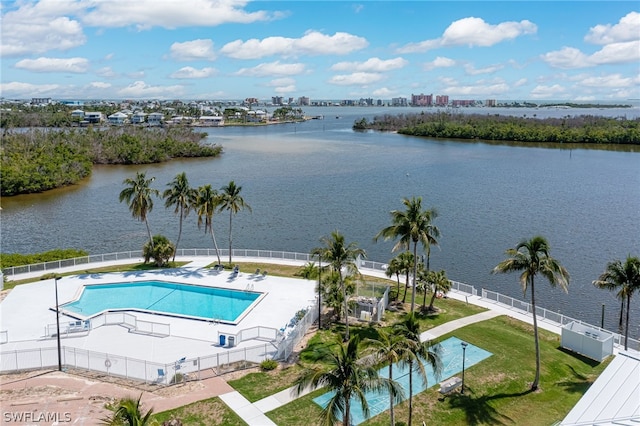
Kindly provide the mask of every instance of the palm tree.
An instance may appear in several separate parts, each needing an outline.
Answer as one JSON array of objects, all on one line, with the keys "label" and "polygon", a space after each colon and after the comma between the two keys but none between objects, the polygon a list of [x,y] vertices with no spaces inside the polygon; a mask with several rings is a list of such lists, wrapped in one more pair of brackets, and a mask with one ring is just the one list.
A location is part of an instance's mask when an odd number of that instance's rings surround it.
[{"label": "palm tree", "polygon": [[[452,284],[450,280],[448,279],[444,270],[436,272],[437,271],[428,271],[428,281],[432,287],[433,292],[431,298],[429,306],[426,311],[434,311],[434,302],[436,297],[439,292],[445,294],[451,290]],[[424,307],[424,300],[423,305]]]},{"label": "palm tree", "polygon": [[501,262],[493,269],[492,273],[522,272],[519,279],[524,294],[530,286],[531,294],[531,305],[533,316],[533,322],[536,357],[536,369],[535,378],[531,386],[531,391],[538,388],[540,372],[540,355],[535,298],[535,276],[539,273],[547,279],[552,287],[559,286],[567,293],[570,278],[569,273],[559,262],[550,255],[550,247],[546,239],[541,236],[536,236],[528,240],[523,240],[517,246],[506,251],[508,258]]},{"label": "palm tree", "polygon": [[389,266],[386,272],[387,276],[391,277],[391,274],[395,274],[397,279],[397,284],[398,300],[399,298],[399,275],[404,273],[405,277],[404,296],[403,294],[402,303],[405,303],[406,300],[407,290],[409,286],[409,277],[410,277],[413,264],[413,254],[408,251],[400,253],[390,261]]},{"label": "palm tree", "polygon": [[195,207],[198,217],[197,224],[199,229],[204,221],[205,233],[209,232],[212,238],[218,262],[218,265],[222,264],[217,243],[215,236],[213,224],[213,216],[221,201],[220,196],[216,190],[212,189],[212,185],[208,184],[198,188]]},{"label": "palm tree", "polygon": [[427,383],[427,379],[425,367],[425,363],[429,364],[432,368],[434,372],[434,376],[439,380],[442,368],[442,363],[439,355],[437,346],[432,346],[430,342],[422,342],[420,336],[420,327],[413,310],[400,322],[393,326],[394,333],[401,338],[404,346],[401,350],[402,356],[400,362],[409,366],[409,412],[408,425],[412,426],[412,418],[413,374],[415,370],[422,379],[426,387]]},{"label": "palm tree", "polygon": [[385,275],[390,279],[395,274],[397,282],[396,293],[396,301],[399,297],[400,285],[400,275],[401,271],[399,259],[395,257],[391,259],[385,271]]},{"label": "palm tree", "polygon": [[153,409],[150,409],[146,414],[142,415],[140,400],[141,402],[142,393],[137,400],[131,397],[126,397],[120,400],[116,405],[108,406],[108,409],[113,412],[110,416],[102,419],[101,423],[105,425],[114,426],[145,426],[156,425],[157,421],[151,419],[151,415],[153,414]]},{"label": "palm tree", "polygon": [[314,357],[328,367],[307,369],[296,379],[294,392],[299,395],[309,387],[327,387],[328,391],[335,393],[322,412],[322,424],[327,426],[336,424],[342,417],[342,425],[347,426],[351,425],[351,399],[355,398],[360,404],[365,417],[369,417],[369,408],[366,395],[367,391],[378,392],[386,389],[398,403],[401,399],[402,388],[396,383],[380,376],[376,365],[365,358],[359,358],[359,338],[356,334],[346,344],[338,341],[334,352],[327,345],[314,350]]},{"label": "palm tree", "polygon": [[420,242],[428,253],[430,245],[437,245],[440,234],[439,229],[431,223],[438,216],[437,211],[433,208],[426,211],[422,209],[422,197],[412,197],[412,199],[404,198],[402,203],[406,206],[406,211],[395,210],[391,211],[392,225],[381,230],[374,238],[375,242],[381,237],[385,240],[400,238],[398,242],[393,247],[392,251],[403,249],[409,250],[413,242],[413,277],[411,311],[413,311],[415,307],[416,279],[418,258],[417,253],[417,246]]},{"label": "palm tree", "polygon": [[153,206],[153,196],[159,196],[159,191],[150,187],[155,178],[146,179],[145,173],[137,172],[135,179],[128,178],[123,181],[123,184],[128,185],[119,193],[119,202],[126,201],[128,205],[133,217],[145,223],[147,230],[150,244],[154,244],[153,243],[147,217],[152,210]]},{"label": "palm tree", "polygon": [[348,307],[348,299],[343,274],[343,268],[346,268],[348,274],[357,272],[356,258],[360,257],[366,257],[366,253],[364,249],[358,248],[356,243],[353,242],[346,244],[344,236],[337,230],[332,232],[330,237],[324,237],[320,239],[324,246],[312,250],[312,252],[320,256],[321,259],[328,263],[332,271],[339,273],[340,286],[342,290],[342,297],[344,304],[346,330],[345,341],[349,340]]},{"label": "palm tree", "polygon": [[[170,187],[163,192],[163,197],[165,200],[165,207],[168,208],[172,206],[175,206],[174,214],[179,214],[179,234],[175,245],[176,247],[176,253],[181,237],[183,220],[189,213],[191,209],[196,203],[197,193],[195,189],[190,187],[185,171],[175,176],[175,178],[166,186]],[[175,251],[172,259],[175,261]]]},{"label": "palm tree", "polygon": [[640,258],[628,256],[625,262],[617,260],[608,263],[605,271],[593,283],[596,287],[609,290],[618,290],[616,295],[623,303],[621,310],[626,305],[625,334],[625,350],[628,350],[629,322],[630,304],[633,293],[640,291]]},{"label": "palm tree", "polygon": [[[375,339],[365,339],[368,348],[380,363],[388,366],[388,377],[389,381],[393,382],[393,368],[394,364],[398,363],[406,357],[405,351],[407,347],[403,336],[389,332],[384,329],[380,329]],[[394,395],[390,394],[390,425],[395,426],[394,401]],[[404,394],[399,397],[404,398]]]},{"label": "palm tree", "polygon": [[235,181],[230,181],[228,185],[222,187],[220,190],[224,192],[221,194],[220,211],[225,210],[229,210],[229,263],[232,263],[232,219],[233,215],[244,209],[252,211],[250,206],[245,201],[240,194],[243,186],[236,186]]}]

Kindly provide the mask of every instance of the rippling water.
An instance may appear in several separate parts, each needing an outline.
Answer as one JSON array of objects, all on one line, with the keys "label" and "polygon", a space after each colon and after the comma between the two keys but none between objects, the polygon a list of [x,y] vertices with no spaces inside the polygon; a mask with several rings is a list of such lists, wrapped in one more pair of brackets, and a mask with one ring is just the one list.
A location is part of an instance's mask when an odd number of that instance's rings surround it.
[{"label": "rippling water", "polygon": [[[619,304],[609,293],[593,288],[591,283],[604,269],[608,261],[640,254],[640,153],[587,150],[528,148],[415,138],[389,133],[354,133],[350,128],[354,119],[373,115],[381,110],[346,108],[325,108],[316,110],[325,120],[265,127],[207,129],[210,141],[222,144],[225,152],[220,159],[179,160],[157,166],[95,166],[92,177],[75,186],[50,192],[2,199],[2,251],[28,253],[57,248],[83,248],[94,254],[139,249],[146,239],[145,226],[131,217],[126,205],[117,202],[123,180],[141,170],[156,178],[156,188],[162,191],[175,175],[185,170],[192,186],[210,183],[217,189],[234,179],[254,212],[240,212],[234,219],[234,247],[306,252],[319,245],[319,238],[337,229],[366,249],[370,259],[386,263],[391,256],[392,242],[373,242],[373,236],[389,222],[389,210],[402,208],[402,197],[422,196],[424,207],[435,207],[440,214],[435,223],[441,231],[440,247],[432,250],[431,268],[444,270],[453,279],[528,300],[519,287],[517,274],[493,276],[489,271],[504,258],[504,250],[538,233],[548,238],[554,256],[566,266],[572,277],[568,296],[539,280],[538,305],[599,325],[602,302],[606,304],[606,326],[616,328]],[[152,232],[165,234],[175,242],[179,220],[158,198],[149,219]],[[193,213],[185,220],[181,248],[211,247],[211,239],[196,227],[196,217]],[[228,213],[221,213],[214,219],[220,246],[227,247]],[[632,321],[637,336],[638,312],[633,312]],[[535,112],[567,115],[566,110]],[[637,109],[623,113],[638,115]]]}]

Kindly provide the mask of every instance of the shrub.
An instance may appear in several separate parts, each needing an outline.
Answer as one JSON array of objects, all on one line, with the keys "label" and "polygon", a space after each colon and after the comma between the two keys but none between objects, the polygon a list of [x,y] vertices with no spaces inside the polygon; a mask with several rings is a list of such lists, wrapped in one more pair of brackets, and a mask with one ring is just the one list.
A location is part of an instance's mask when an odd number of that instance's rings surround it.
[{"label": "shrub", "polygon": [[270,371],[276,369],[278,365],[278,362],[272,359],[266,359],[260,363],[260,366],[261,370],[266,371]]}]

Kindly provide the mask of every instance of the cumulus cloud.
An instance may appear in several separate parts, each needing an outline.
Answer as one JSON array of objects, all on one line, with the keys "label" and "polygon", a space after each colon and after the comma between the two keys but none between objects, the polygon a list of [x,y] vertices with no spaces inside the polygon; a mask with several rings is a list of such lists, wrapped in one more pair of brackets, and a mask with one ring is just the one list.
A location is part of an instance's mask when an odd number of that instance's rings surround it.
[{"label": "cumulus cloud", "polygon": [[290,57],[304,55],[344,55],[364,48],[368,46],[366,39],[343,32],[337,32],[331,36],[315,31],[309,31],[302,38],[268,37],[262,40],[252,39],[246,41],[236,40],[224,45],[220,51],[224,55],[237,59],[257,59],[269,56],[277,56]]},{"label": "cumulus cloud", "polygon": [[75,1],[69,0],[44,0],[35,3],[29,2],[20,2],[18,9],[2,14],[2,38],[0,46],[0,55],[6,57],[41,53],[52,50],[65,51],[84,44],[86,40],[81,24],[76,20],[61,15],[74,13],[82,10],[82,5]]},{"label": "cumulus cloud", "polygon": [[154,86],[148,85],[143,81],[137,81],[117,91],[117,94],[125,98],[155,98],[164,99],[178,97],[184,93],[183,86],[179,85],[165,86]]},{"label": "cumulus cloud", "polygon": [[114,78],[118,76],[118,74],[110,67],[105,67],[98,69],[96,72],[97,75],[104,78]]},{"label": "cumulus cloud", "polygon": [[494,73],[504,68],[503,65],[499,64],[492,65],[482,68],[476,68],[470,64],[465,64],[464,68],[466,73],[469,75],[473,75],[486,74]]},{"label": "cumulus cloud", "polygon": [[246,24],[261,21],[265,21],[279,18],[282,14],[278,12],[270,12],[259,10],[252,12],[248,12],[243,9],[250,2],[246,0],[192,0],[170,1],[144,0],[110,0],[102,2],[94,2],[91,9],[83,18],[83,22],[91,26],[104,27],[118,27],[135,26],[139,30],[145,30],[154,27],[160,27],[171,29],[182,27],[197,26],[211,27],[227,23],[239,23]]},{"label": "cumulus cloud", "polygon": [[205,78],[213,76],[216,72],[216,68],[206,67],[201,69],[197,69],[189,66],[188,67],[184,67],[175,72],[170,75],[171,78],[180,79],[194,79]]},{"label": "cumulus cloud", "polygon": [[404,68],[408,63],[408,61],[400,57],[392,59],[384,60],[374,57],[362,62],[341,62],[334,64],[331,68],[331,70],[338,71],[351,71],[374,72],[384,72]]},{"label": "cumulus cloud", "polygon": [[25,59],[18,61],[15,65],[16,68],[35,72],[60,72],[85,73],[89,68],[89,61],[85,58],[81,58],[77,57],[73,58],[51,58],[41,57],[36,59]]},{"label": "cumulus cloud", "polygon": [[112,86],[110,83],[102,82],[90,82],[88,86],[89,88],[102,89],[107,89],[111,87]]},{"label": "cumulus cloud", "polygon": [[640,76],[637,75],[633,77],[626,77],[618,73],[613,74],[596,76],[584,76],[575,82],[578,84],[586,87],[603,88],[626,88],[636,86],[640,83]]},{"label": "cumulus cloud", "polygon": [[605,64],[628,63],[636,62],[640,61],[640,41],[632,41],[628,42],[614,43],[603,46],[600,50],[590,55],[584,53],[578,49],[571,47],[564,47],[560,50],[551,52],[541,55],[541,59],[552,67],[564,69],[572,69],[590,67]]},{"label": "cumulus cloud", "polygon": [[170,55],[172,59],[179,61],[195,61],[204,60],[211,61],[216,58],[213,47],[214,47],[213,41],[209,39],[197,39],[192,41],[182,42],[183,43],[177,42],[173,43],[170,48]]},{"label": "cumulus cloud", "polygon": [[606,44],[638,40],[640,37],[640,13],[634,11],[621,18],[617,24],[613,25],[609,24],[599,25],[592,27],[584,38],[585,41],[595,44]]},{"label": "cumulus cloud", "polygon": [[396,93],[386,87],[382,87],[373,91],[372,94],[375,96],[388,98],[393,96]]},{"label": "cumulus cloud", "polygon": [[433,61],[429,62],[424,65],[424,69],[428,71],[433,69],[440,68],[452,67],[457,65],[457,61],[454,60],[446,57],[436,57]]},{"label": "cumulus cloud", "polygon": [[5,97],[39,97],[37,96],[56,93],[61,86],[57,84],[35,84],[19,82],[10,82],[8,83],[0,83],[0,93]]},{"label": "cumulus cloud", "polygon": [[295,84],[295,80],[292,78],[287,78],[280,78],[271,80],[271,81],[266,85],[271,87],[284,86],[291,86]]},{"label": "cumulus cloud", "polygon": [[377,73],[359,72],[346,75],[337,75],[333,77],[328,81],[330,84],[341,85],[366,85],[377,82],[383,79],[383,75]]},{"label": "cumulus cloud", "polygon": [[235,75],[254,77],[275,76],[298,75],[305,71],[305,65],[301,63],[281,63],[278,61],[268,63],[263,63],[251,68],[243,68],[236,72]]},{"label": "cumulus cloud", "polygon": [[523,35],[534,34],[537,32],[537,26],[528,20],[523,20],[519,22],[508,21],[493,25],[486,23],[483,19],[474,17],[469,17],[455,21],[446,29],[441,37],[416,43],[410,43],[397,50],[401,53],[407,53],[424,52],[436,48],[466,45],[470,47],[480,46],[481,47],[487,47],[492,46],[506,40],[511,40]]},{"label": "cumulus cloud", "polygon": [[531,92],[531,97],[535,99],[543,98],[552,99],[560,99],[566,97],[566,89],[562,86],[558,84],[555,84],[550,86],[540,85],[536,86]]}]

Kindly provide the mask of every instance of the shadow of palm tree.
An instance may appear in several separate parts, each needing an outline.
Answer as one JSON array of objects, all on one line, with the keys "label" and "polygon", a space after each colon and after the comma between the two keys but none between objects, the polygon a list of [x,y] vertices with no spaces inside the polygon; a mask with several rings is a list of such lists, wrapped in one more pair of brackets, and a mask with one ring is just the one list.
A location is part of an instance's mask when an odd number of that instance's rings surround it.
[{"label": "shadow of palm tree", "polygon": [[451,407],[461,409],[465,411],[466,419],[466,424],[470,425],[483,424],[513,424],[513,419],[500,413],[492,406],[491,401],[506,398],[515,398],[527,395],[533,391],[529,389],[525,391],[516,393],[502,393],[491,395],[480,395],[476,396],[472,388],[465,386],[465,394],[455,393],[447,398]]},{"label": "shadow of palm tree", "polygon": [[593,384],[594,379],[584,375],[576,371],[571,365],[566,366],[570,369],[573,376],[576,380],[569,380],[558,382],[558,385],[563,387],[566,390],[573,393],[577,393],[584,394],[589,387]]}]

